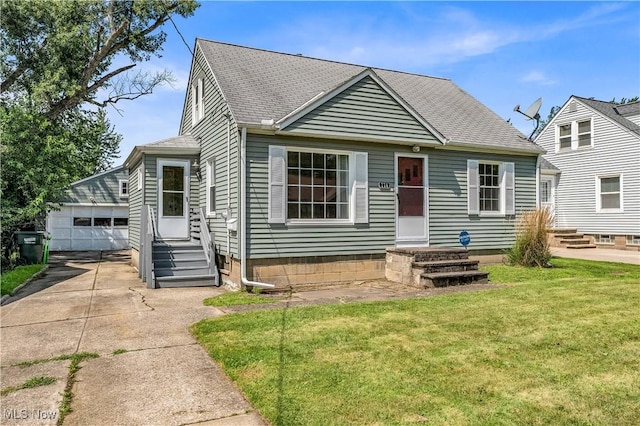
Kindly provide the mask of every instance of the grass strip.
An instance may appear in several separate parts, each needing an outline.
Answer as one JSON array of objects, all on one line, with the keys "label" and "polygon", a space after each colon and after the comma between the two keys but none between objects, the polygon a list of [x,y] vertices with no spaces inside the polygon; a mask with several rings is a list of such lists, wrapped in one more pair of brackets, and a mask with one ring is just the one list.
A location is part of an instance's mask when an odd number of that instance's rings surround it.
[{"label": "grass strip", "polygon": [[25,282],[43,269],[45,265],[41,264],[37,264],[33,265],[29,265],[16,267],[15,269],[3,273],[0,277],[1,282],[0,287],[0,292],[2,296],[7,295],[11,295],[16,288],[25,283]]},{"label": "grass strip", "polygon": [[217,296],[211,297],[204,300],[204,305],[207,306],[224,307],[231,306],[255,304],[274,303],[278,302],[278,300],[258,295],[259,294],[253,294],[242,291],[230,291]]},{"label": "grass strip", "polygon": [[536,269],[499,265],[487,267],[492,282],[505,287],[489,292],[463,293],[395,301],[291,308],[236,314],[201,321],[193,326],[191,331],[267,420],[276,425],[341,424],[403,424],[423,421],[433,425],[446,424],[598,424],[635,425],[640,407],[640,371],[636,368],[640,353],[640,317],[636,314],[640,301],[640,267],[634,265],[552,258],[553,269]]},{"label": "grass strip", "polygon": [[11,393],[24,389],[36,388],[37,387],[49,385],[55,383],[56,378],[48,376],[40,376],[38,377],[34,377],[26,381],[18,386],[11,386],[4,388],[0,391],[0,395],[5,396]]}]

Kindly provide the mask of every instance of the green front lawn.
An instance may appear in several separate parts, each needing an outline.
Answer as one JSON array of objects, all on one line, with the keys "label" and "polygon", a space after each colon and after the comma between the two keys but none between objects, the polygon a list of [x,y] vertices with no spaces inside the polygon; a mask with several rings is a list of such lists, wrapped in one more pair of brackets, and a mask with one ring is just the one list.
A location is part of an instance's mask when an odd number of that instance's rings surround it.
[{"label": "green front lawn", "polygon": [[42,269],[46,265],[40,264],[36,264],[34,265],[29,265],[16,267],[15,269],[5,272],[4,271],[0,277],[1,283],[0,285],[1,289],[1,295],[10,294],[19,286],[24,283],[30,278]]},{"label": "green front lawn", "polygon": [[502,289],[387,302],[317,306],[252,312],[200,321],[191,330],[265,418],[276,425],[407,424],[593,424],[612,425],[637,424],[640,407],[640,266],[561,259],[553,259],[554,268],[536,270],[499,265],[488,267],[492,282],[507,285]]}]

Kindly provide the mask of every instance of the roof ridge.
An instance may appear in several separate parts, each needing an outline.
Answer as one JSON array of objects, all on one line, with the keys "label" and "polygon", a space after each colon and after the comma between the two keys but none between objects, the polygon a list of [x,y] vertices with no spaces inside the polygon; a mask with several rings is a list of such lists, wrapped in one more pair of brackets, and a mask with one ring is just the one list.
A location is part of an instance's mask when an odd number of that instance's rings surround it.
[{"label": "roof ridge", "polygon": [[608,104],[614,106],[614,107],[626,105],[632,105],[640,103],[640,100],[632,102],[628,102],[623,104],[610,101],[605,101],[593,98],[588,98],[575,95],[572,95],[572,97],[583,100],[592,101]]},{"label": "roof ridge", "polygon": [[405,71],[395,70],[387,68],[383,68],[372,66],[334,60],[307,56],[300,53],[298,54],[283,52],[267,49],[248,46],[244,46],[233,43],[222,42],[198,37],[196,37],[196,44],[198,40],[205,42],[214,43],[229,46],[245,49],[275,54],[302,58],[330,63],[359,67],[366,69],[378,70],[401,74],[411,75],[441,80],[450,81],[452,80],[449,78],[434,76]]}]

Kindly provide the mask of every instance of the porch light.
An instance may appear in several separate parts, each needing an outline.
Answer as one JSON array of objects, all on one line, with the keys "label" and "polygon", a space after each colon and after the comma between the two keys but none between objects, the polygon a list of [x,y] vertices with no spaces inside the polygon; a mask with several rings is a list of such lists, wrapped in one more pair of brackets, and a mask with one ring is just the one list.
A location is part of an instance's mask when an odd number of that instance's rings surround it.
[{"label": "porch light", "polygon": [[419,145],[415,144],[414,146],[413,144],[412,150],[415,154],[416,153],[420,152],[420,148],[421,149]]},{"label": "porch light", "polygon": [[193,163],[192,164],[192,168],[195,172],[195,173],[198,180],[199,181],[203,180],[200,172],[200,165],[197,159],[194,159]]}]

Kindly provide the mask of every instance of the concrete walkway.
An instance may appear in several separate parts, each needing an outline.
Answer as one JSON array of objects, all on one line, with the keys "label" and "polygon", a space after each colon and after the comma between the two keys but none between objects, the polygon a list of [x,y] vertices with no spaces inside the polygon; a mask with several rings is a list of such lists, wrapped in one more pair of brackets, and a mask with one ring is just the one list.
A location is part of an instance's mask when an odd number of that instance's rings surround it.
[{"label": "concrete walkway", "polygon": [[640,265],[640,252],[638,251],[597,248],[581,249],[573,249],[553,247],[552,246],[551,251],[554,256],[578,259],[602,261],[626,263]]},{"label": "concrete walkway", "polygon": [[55,425],[60,415],[58,411],[68,381],[70,360],[47,361],[26,367],[15,366],[19,363],[46,360],[56,357],[84,352],[96,353],[99,357],[82,361],[73,381],[71,411],[64,420],[64,425],[261,425],[265,423],[189,332],[188,327],[201,319],[223,315],[221,310],[201,304],[204,298],[219,294],[223,291],[215,288],[195,288],[147,290],[131,266],[127,253],[82,253],[75,256],[52,256],[51,268],[41,277],[26,287],[0,308],[1,332],[1,389],[19,385],[34,377],[54,377],[55,383],[44,386],[19,390],[2,397],[0,424],[39,425]]}]

